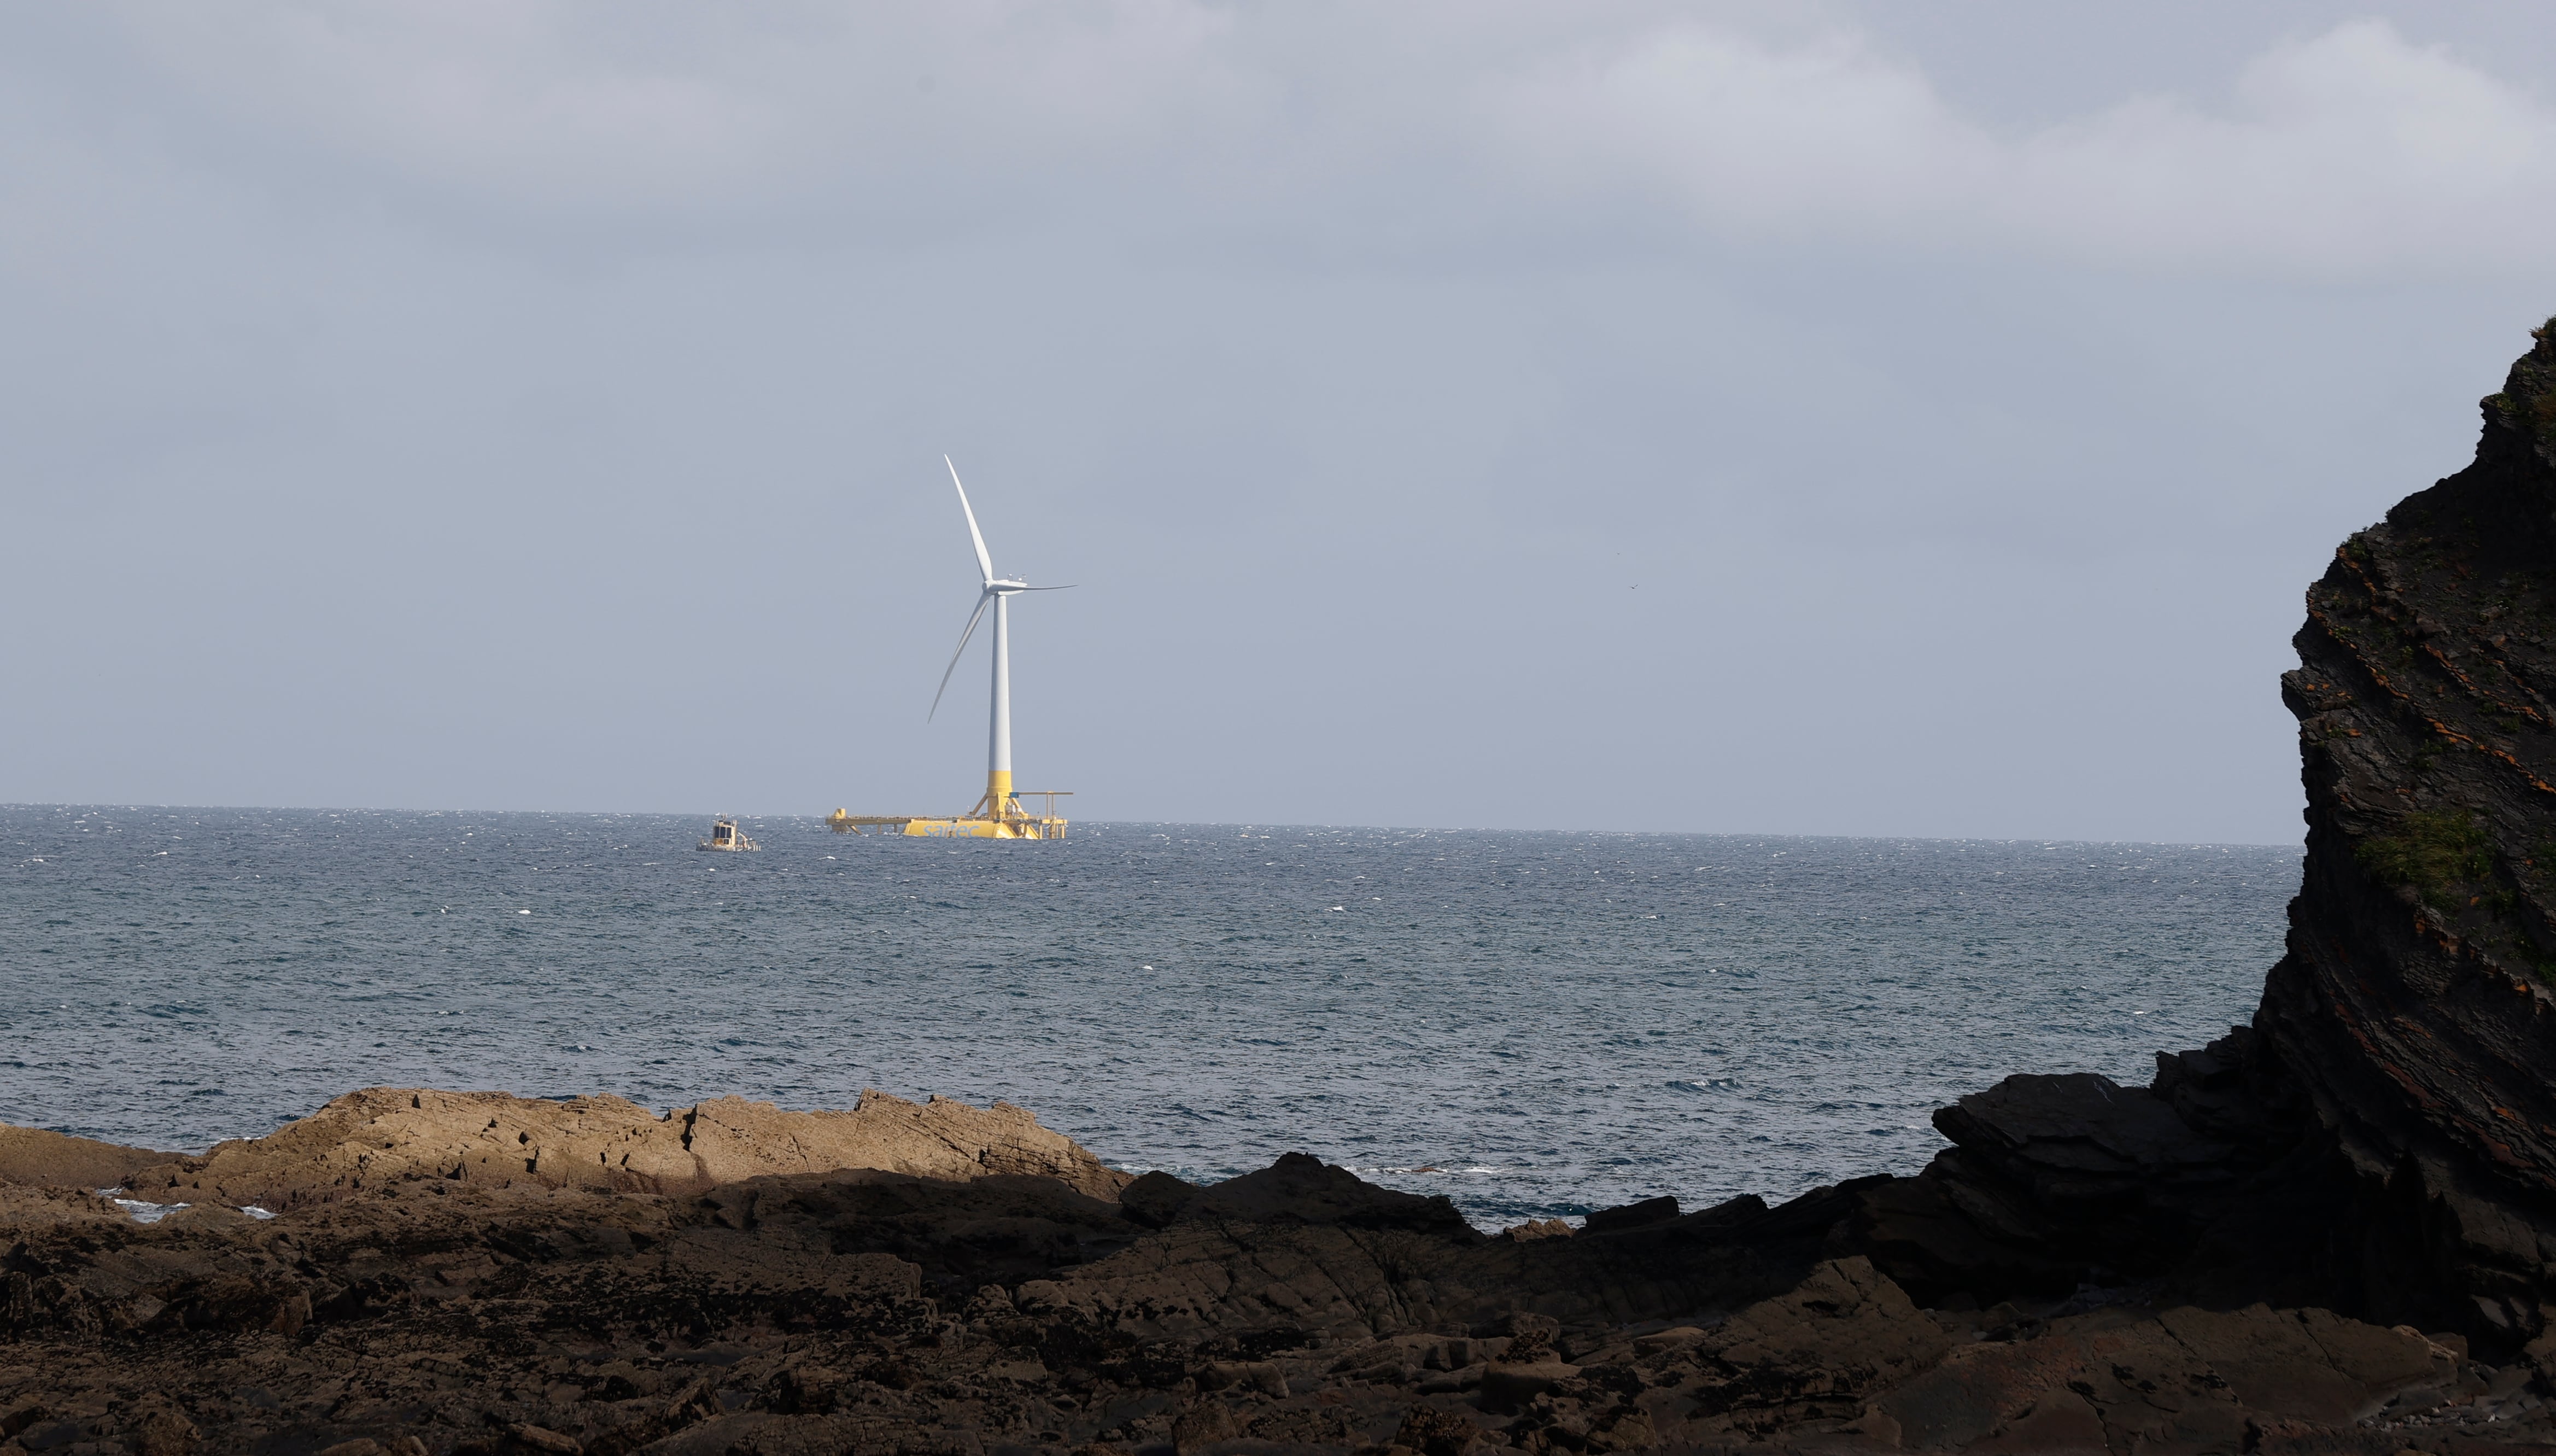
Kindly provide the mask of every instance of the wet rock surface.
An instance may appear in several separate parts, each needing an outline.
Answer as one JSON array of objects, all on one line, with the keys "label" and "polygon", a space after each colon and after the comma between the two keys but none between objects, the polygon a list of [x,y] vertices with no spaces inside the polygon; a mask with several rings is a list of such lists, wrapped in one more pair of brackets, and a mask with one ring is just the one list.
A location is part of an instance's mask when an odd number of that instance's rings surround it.
[{"label": "wet rock surface", "polygon": [[[2288,944],[2252,1025],[2160,1060],[2147,1088],[2082,1075],[2012,1077],[1936,1114],[1952,1146],[1918,1177],[1861,1179],[1772,1206],[1750,1196],[1690,1213],[1668,1198],[1483,1235],[1444,1201],[1381,1189],[1302,1154],[1212,1188],[1115,1172],[1021,1110],[866,1096],[852,1113],[793,1113],[729,1098],[658,1116],[627,1102],[369,1088],[270,1136],[188,1157],[0,1127],[0,1453],[819,1453],[1468,1456],[1668,1450],[2354,1453],[2470,1456],[2556,1445],[2556,346],[2546,330],[2486,407],[2478,461],[2347,542],[2315,588],[2283,696],[2300,720],[2310,834]],[[92,1190],[115,1186],[179,1210],[147,1226]]]}]

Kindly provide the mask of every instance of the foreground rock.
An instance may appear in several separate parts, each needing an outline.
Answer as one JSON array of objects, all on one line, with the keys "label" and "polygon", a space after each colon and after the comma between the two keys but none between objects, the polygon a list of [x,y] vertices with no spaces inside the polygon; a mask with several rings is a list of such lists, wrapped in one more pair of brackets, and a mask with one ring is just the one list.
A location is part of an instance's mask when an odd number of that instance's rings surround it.
[{"label": "foreground rock", "polygon": [[551,1452],[1226,1452],[1556,1453],[1770,1443],[1780,1449],[2479,1451],[2472,1438],[2555,1440],[2524,1368],[2473,1364],[2455,1339],[2362,1325],[2320,1311],[2010,1305],[1984,1312],[1926,1311],[1866,1257],[1824,1254],[1854,1198],[1833,1189],[1776,1209],[1750,1199],[1689,1215],[1628,1217],[1563,1238],[1485,1239],[1437,1200],[1379,1190],[1312,1159],[1291,1156],[1264,1172],[1203,1190],[1151,1175],[1119,1204],[1052,1178],[996,1173],[956,1181],[869,1170],[758,1176],[682,1196],[426,1178],[367,1186],[261,1221],[206,1204],[142,1227],[104,1200],[72,1190],[0,1189],[8,1252],[0,1324],[0,1451]]}]

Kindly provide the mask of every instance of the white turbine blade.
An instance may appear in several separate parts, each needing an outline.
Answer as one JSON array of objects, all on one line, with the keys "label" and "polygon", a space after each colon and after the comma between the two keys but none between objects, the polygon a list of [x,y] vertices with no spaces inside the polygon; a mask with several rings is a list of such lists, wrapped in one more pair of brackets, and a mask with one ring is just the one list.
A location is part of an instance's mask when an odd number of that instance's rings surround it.
[{"label": "white turbine blade", "polygon": [[949,466],[960,500],[983,581],[989,585],[994,579],[990,557],[953,463],[945,455],[945,464]]},{"label": "white turbine blade", "polygon": [[989,601],[993,599],[994,594],[990,592],[980,593],[980,598],[963,631],[960,641],[936,695],[931,712],[926,716],[929,723],[937,713],[937,708],[958,661]]},{"label": "white turbine blade", "polygon": [[1025,587],[1009,589],[1013,591],[1039,591],[1072,590],[1077,584],[1066,584],[1068,585],[1045,587]]}]

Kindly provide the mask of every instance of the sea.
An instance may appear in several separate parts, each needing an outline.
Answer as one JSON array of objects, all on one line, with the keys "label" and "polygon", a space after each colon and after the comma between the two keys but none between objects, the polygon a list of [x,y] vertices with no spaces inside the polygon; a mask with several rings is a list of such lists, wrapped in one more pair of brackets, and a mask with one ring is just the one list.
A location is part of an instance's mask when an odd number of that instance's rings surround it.
[{"label": "sea", "polygon": [[2281,944],[2301,852],[2285,847],[1096,823],[1043,845],[837,835],[814,818],[745,819],[758,854],[699,854],[706,818],[641,815],[22,806],[0,808],[0,1121],[180,1151],[269,1131],[359,1086],[496,1089],[544,1099],[612,1092],[660,1111],[730,1093],[795,1109],[850,1108],[863,1090],[1020,1104],[1116,1166],[1213,1182],[1303,1150],[1392,1187],[1447,1196],[1486,1230],[1668,1194],[1696,1207],[1749,1191],[1775,1200],[1858,1174],[1915,1172],[1944,1146],[1929,1114],[2011,1073],[2087,1071],[2143,1084],[2158,1051],[2197,1047],[2248,1018]]}]

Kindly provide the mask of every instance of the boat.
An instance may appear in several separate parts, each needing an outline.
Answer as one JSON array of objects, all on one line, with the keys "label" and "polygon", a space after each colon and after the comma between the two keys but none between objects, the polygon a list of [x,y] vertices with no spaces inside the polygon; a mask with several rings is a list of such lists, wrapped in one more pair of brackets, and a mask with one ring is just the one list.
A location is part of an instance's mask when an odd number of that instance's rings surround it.
[{"label": "boat", "polygon": [[759,845],[739,831],[735,819],[723,816],[715,819],[710,838],[701,841],[698,846],[699,851],[750,852],[759,850]]}]

